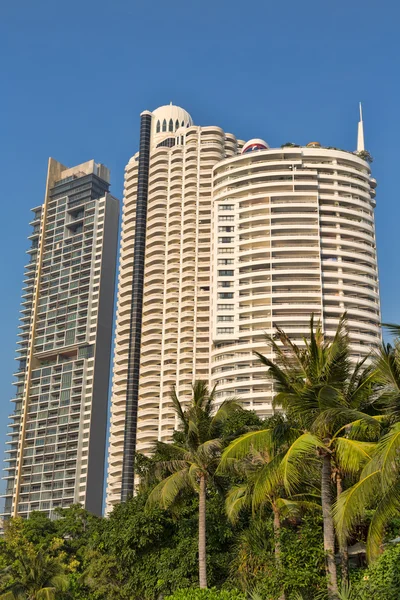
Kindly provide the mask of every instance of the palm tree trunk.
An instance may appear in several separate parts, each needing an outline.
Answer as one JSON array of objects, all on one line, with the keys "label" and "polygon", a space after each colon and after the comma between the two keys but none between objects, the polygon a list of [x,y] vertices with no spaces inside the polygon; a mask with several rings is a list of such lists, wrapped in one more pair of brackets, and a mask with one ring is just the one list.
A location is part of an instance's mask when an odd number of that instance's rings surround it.
[{"label": "palm tree trunk", "polygon": [[207,588],[206,558],[206,478],[203,473],[200,477],[199,504],[199,582],[200,588]]},{"label": "palm tree trunk", "polygon": [[328,581],[328,594],[330,599],[337,598],[338,587],[337,586],[337,575],[335,559],[335,537],[333,520],[332,515],[331,477],[331,459],[329,454],[322,456],[321,492],[323,521],[324,548],[326,559],[326,569]]},{"label": "palm tree trunk", "polygon": [[[281,525],[279,512],[274,502],[271,503],[273,514],[273,524],[275,543],[275,558],[278,569],[281,565],[281,540],[280,542]],[[283,591],[278,600],[285,600],[285,594]]]},{"label": "palm tree trunk", "polygon": [[[339,541],[339,548],[341,563],[341,571],[342,581],[346,582],[346,584],[349,584],[348,556],[348,547],[347,542],[343,542],[343,543]],[[341,494],[343,490],[341,474],[339,468],[336,475],[337,495],[337,500]]]}]

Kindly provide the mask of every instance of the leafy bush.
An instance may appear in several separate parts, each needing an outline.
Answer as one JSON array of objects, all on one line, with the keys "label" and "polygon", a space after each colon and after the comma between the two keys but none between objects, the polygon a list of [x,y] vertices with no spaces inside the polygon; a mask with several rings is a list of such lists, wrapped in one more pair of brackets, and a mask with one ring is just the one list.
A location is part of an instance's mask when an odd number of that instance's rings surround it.
[{"label": "leafy bush", "polygon": [[217,590],[216,588],[208,589],[193,589],[184,589],[178,590],[172,595],[165,598],[165,600],[246,600],[246,597],[237,590]]},{"label": "leafy bush", "polygon": [[387,549],[376,562],[369,566],[360,582],[358,584],[356,588],[360,598],[368,598],[368,600],[387,600],[400,598],[400,545],[395,546]]}]

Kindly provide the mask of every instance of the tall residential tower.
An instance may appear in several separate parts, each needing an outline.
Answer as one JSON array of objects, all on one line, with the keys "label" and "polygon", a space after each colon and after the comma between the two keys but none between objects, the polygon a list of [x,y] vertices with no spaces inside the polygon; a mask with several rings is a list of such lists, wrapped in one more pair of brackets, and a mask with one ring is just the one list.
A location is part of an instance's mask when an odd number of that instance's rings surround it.
[{"label": "tall residential tower", "polygon": [[134,451],[149,452],[156,440],[168,441],[177,423],[169,395],[174,385],[181,399],[190,399],[191,385],[198,378],[217,385],[217,401],[234,396],[263,416],[271,413],[273,390],[253,352],[270,353],[264,333],[272,334],[277,326],[284,328],[299,344],[308,332],[311,313],[321,320],[326,335],[332,335],[342,314],[347,311],[353,358],[366,356],[381,341],[379,294],[374,225],[375,183],[365,159],[362,117],[359,128],[356,153],[323,147],[315,142],[302,147],[291,144],[273,150],[260,138],[243,143],[216,127],[195,127],[186,110],[170,105],[141,115],[140,151],[130,160],[126,169],[121,249],[108,473],[107,508],[127,498],[134,490]]},{"label": "tall residential tower", "polygon": [[133,156],[126,167],[119,273],[118,300],[113,379],[111,426],[108,466],[107,508],[127,498],[133,492],[133,462],[135,450],[147,453],[157,439],[169,441],[176,424],[176,417],[170,399],[171,386],[175,385],[182,399],[189,394],[193,379],[208,379],[210,355],[210,275],[211,245],[212,170],[218,162],[236,154],[240,146],[233,135],[224,133],[219,127],[197,127],[187,111],[172,105],[141,114],[140,151]]},{"label": "tall residential tower", "polygon": [[4,516],[29,516],[31,511],[40,510],[51,516],[55,508],[80,503],[91,512],[101,515],[102,509],[104,459],[106,439],[107,407],[113,312],[113,305],[119,210],[118,201],[109,194],[109,173],[107,168],[91,161],[69,169],[50,158],[44,204],[33,209],[30,256],[25,272],[19,333],[18,366],[16,375],[15,409],[11,416],[6,453],[6,483]]},{"label": "tall residential tower", "polygon": [[372,178],[368,163],[355,153],[324,148],[318,143],[311,143],[304,147],[270,148],[263,140],[252,140],[245,145],[241,154],[218,163],[213,169],[213,239],[211,296],[212,300],[212,322],[211,383],[216,386],[219,403],[231,396],[239,397],[245,407],[253,409],[263,416],[271,413],[273,391],[271,381],[267,380],[265,369],[254,355],[255,350],[273,357],[265,339],[265,334],[272,334],[276,327],[283,328],[299,346],[308,334],[311,313],[320,320],[326,336],[333,336],[342,314],[346,311],[353,358],[363,358],[381,344],[379,293],[374,218],[376,180]]}]

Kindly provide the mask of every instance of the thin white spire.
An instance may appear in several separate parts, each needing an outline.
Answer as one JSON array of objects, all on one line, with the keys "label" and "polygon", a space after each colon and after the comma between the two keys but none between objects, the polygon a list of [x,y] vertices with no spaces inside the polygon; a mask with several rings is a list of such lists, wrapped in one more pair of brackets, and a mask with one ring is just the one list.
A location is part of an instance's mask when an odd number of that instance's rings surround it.
[{"label": "thin white spire", "polygon": [[357,149],[358,153],[359,151],[363,151],[365,150],[364,137],[363,114],[362,116],[362,105],[360,101],[359,105],[360,119],[358,125]]}]

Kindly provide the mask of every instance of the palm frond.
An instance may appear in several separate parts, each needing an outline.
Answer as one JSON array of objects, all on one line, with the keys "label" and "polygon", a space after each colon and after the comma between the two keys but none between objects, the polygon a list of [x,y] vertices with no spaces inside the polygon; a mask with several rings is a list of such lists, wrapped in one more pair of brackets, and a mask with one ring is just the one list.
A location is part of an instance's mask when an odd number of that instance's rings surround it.
[{"label": "palm frond", "polygon": [[366,511],[372,504],[381,491],[381,475],[379,469],[371,472],[350,488],[342,493],[339,497],[334,507],[333,513],[338,536],[341,541],[346,541],[354,525],[359,522],[364,515]]},{"label": "palm frond", "polygon": [[335,459],[338,465],[344,473],[352,475],[358,474],[366,463],[371,460],[373,452],[376,447],[376,444],[372,442],[362,442],[344,437],[339,437],[334,441],[335,453]]},{"label": "palm frond", "polygon": [[381,471],[382,481],[384,485],[391,485],[396,478],[398,478],[399,472],[399,464],[398,459],[400,451],[400,423],[396,423],[391,429],[388,434],[382,437],[376,448],[376,452],[373,459],[380,465]]},{"label": "palm frond", "polygon": [[382,327],[383,327],[389,331],[390,333],[396,337],[400,337],[400,325],[395,324],[383,323],[382,322]]},{"label": "palm frond", "polygon": [[180,492],[190,487],[191,482],[189,478],[189,468],[187,467],[172,474],[159,483],[152,491],[149,496],[146,503],[146,508],[148,509],[157,505],[165,509],[170,507],[176,499]]},{"label": "palm frond", "polygon": [[285,453],[281,453],[265,464],[258,470],[254,478],[252,478],[253,487],[252,498],[252,503],[253,511],[255,511],[266,502],[267,499],[277,494],[279,488],[282,487],[282,459]]},{"label": "palm frond", "polygon": [[301,475],[305,460],[315,456],[317,449],[325,447],[322,441],[317,437],[309,433],[304,433],[295,440],[290,446],[282,460],[281,466],[282,472],[282,479],[284,487],[289,493],[295,490],[300,484],[302,480]]},{"label": "palm frond", "polygon": [[382,549],[382,544],[386,527],[393,518],[398,516],[400,512],[400,482],[397,481],[394,485],[389,488],[384,495],[380,498],[375,510],[369,527],[367,541],[367,557],[369,561],[373,561],[378,557]]},{"label": "palm frond", "polygon": [[178,417],[185,431],[188,426],[185,414],[182,406],[179,400],[176,390],[175,386],[171,389],[170,396],[173,404],[174,410]]},{"label": "palm frond", "polygon": [[307,512],[320,513],[322,509],[320,504],[316,501],[305,500],[296,500],[292,498],[278,498],[275,502],[280,514],[282,518],[297,518],[303,514]]},{"label": "palm frond", "polygon": [[224,451],[221,458],[220,464],[216,473],[222,474],[232,463],[228,462],[232,459],[241,459],[247,456],[253,448],[255,451],[270,450],[273,446],[274,442],[272,433],[272,429],[263,429],[265,430],[253,431],[246,433],[233,441]]},{"label": "palm frond", "polygon": [[247,483],[244,484],[232,486],[229,491],[226,497],[225,506],[226,513],[229,520],[233,523],[237,522],[240,513],[244,508],[248,508],[251,503],[251,496],[250,489]]},{"label": "palm frond", "polygon": [[240,404],[234,399],[228,399],[223,402],[215,414],[212,418],[210,426],[210,435],[214,436],[219,433],[220,426],[234,413],[244,410]]}]

